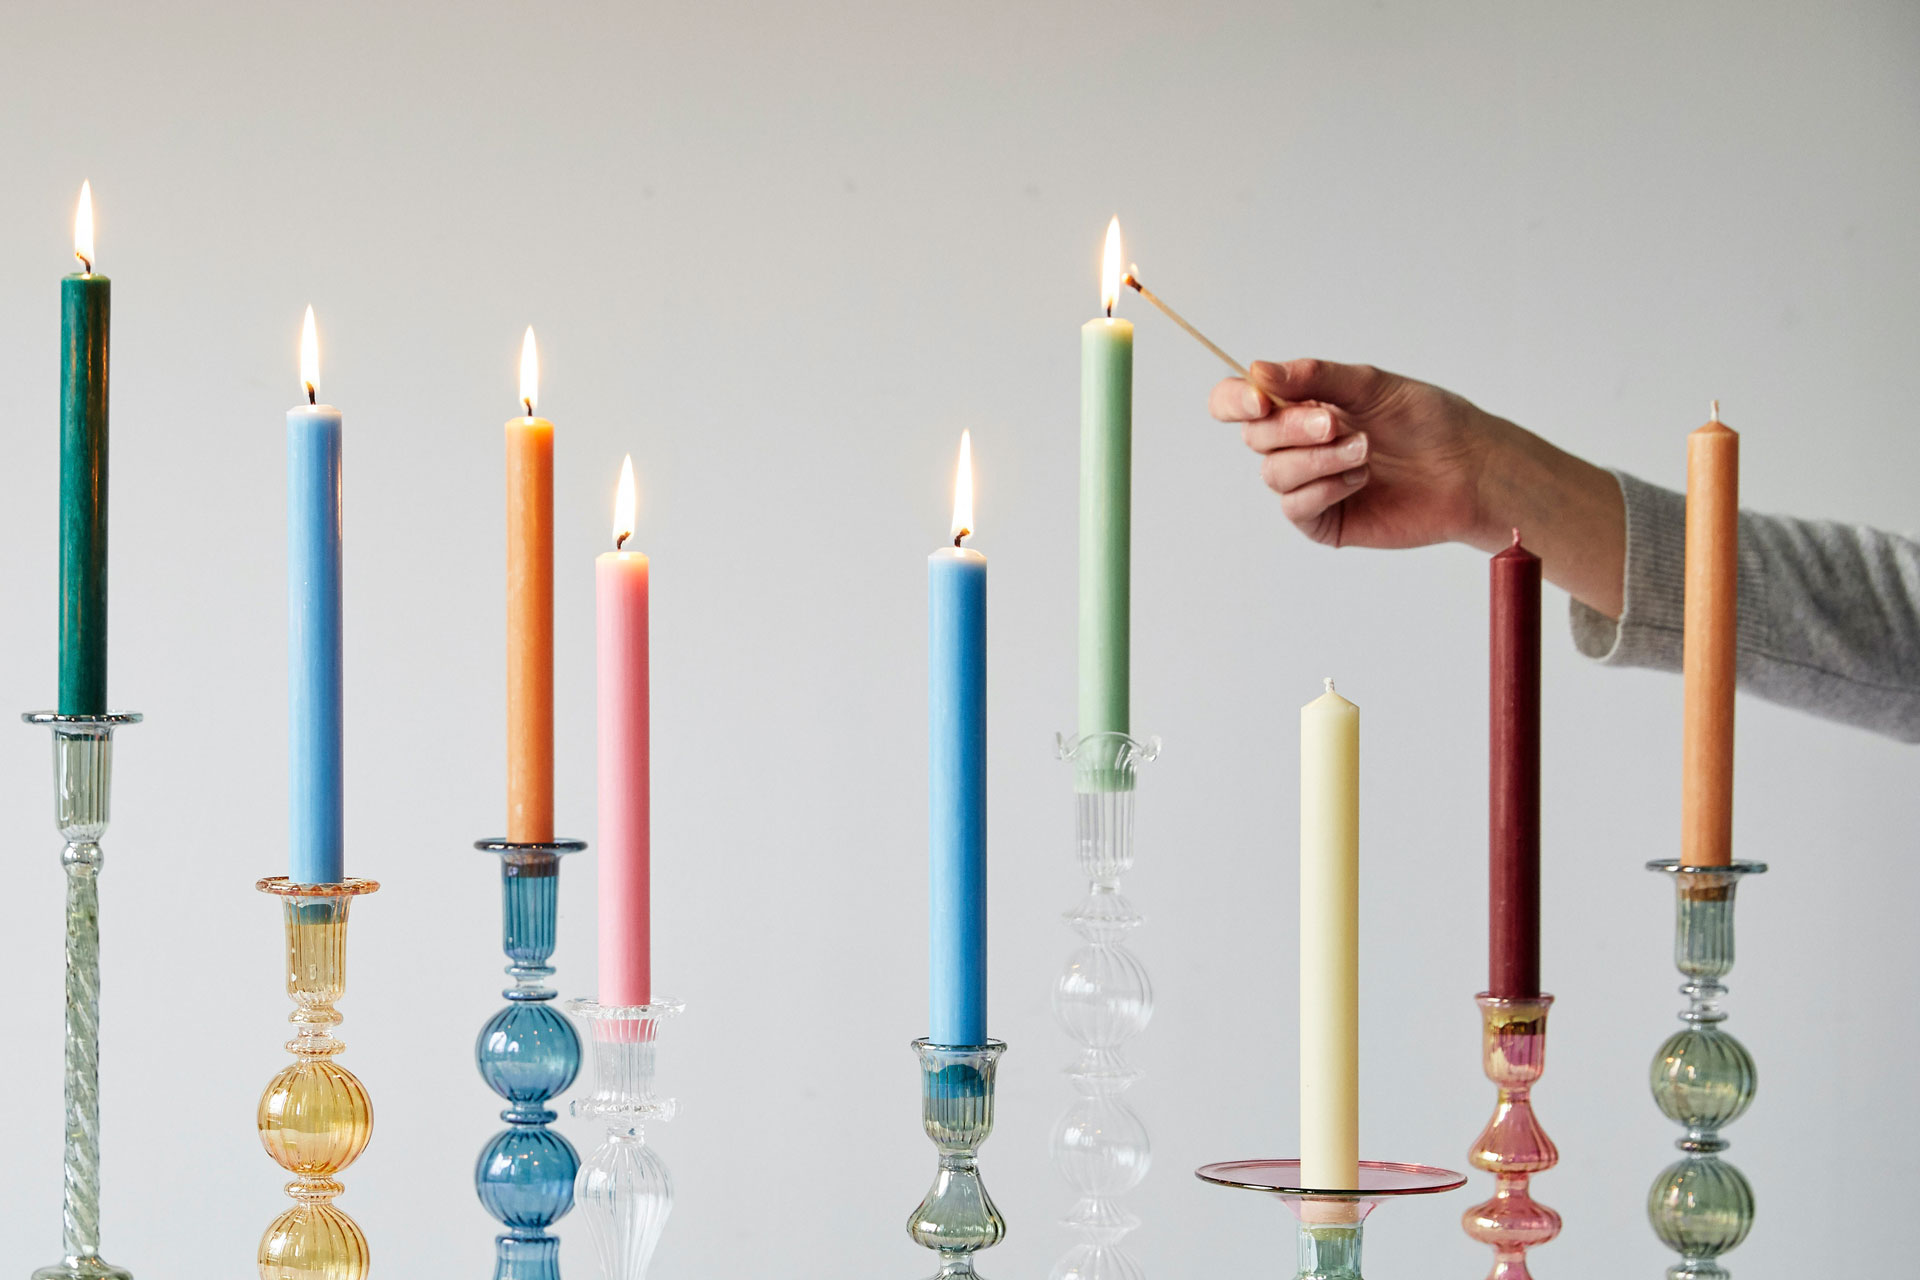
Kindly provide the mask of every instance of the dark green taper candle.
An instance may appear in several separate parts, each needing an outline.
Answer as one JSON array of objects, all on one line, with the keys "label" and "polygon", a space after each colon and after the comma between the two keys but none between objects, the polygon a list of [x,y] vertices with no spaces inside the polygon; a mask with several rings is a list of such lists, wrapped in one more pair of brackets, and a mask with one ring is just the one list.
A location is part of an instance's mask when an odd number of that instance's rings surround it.
[{"label": "dark green taper candle", "polygon": [[66,715],[98,715],[106,713],[107,623],[108,361],[111,281],[93,271],[93,237],[90,187],[84,184],[75,226],[75,251],[83,270],[62,280],[62,326],[59,675],[58,710]]}]

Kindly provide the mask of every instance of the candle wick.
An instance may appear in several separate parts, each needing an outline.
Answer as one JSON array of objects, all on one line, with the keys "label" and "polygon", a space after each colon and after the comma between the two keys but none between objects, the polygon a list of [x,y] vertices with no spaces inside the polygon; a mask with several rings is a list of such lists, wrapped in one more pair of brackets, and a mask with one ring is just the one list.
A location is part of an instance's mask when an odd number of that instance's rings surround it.
[{"label": "candle wick", "polygon": [[315,387],[311,382],[305,383],[310,405],[317,405],[317,396]]},{"label": "candle wick", "polygon": [[631,531],[619,533],[616,538],[616,551],[622,550],[624,542],[631,536]]},{"label": "candle wick", "polygon": [[90,276],[93,272],[93,267],[90,259],[86,256],[76,251],[75,256],[81,263],[83,267],[83,274]]},{"label": "candle wick", "polygon": [[533,404],[531,399],[523,398],[523,404],[526,409],[526,416],[530,418],[534,416]]},{"label": "candle wick", "polygon": [[1717,423],[1720,421],[1720,402],[1715,398],[1711,403],[1711,421]]},{"label": "candle wick", "polygon": [[1521,534],[1519,528],[1515,527],[1512,530],[1512,546],[1516,548],[1520,547],[1521,543]]},{"label": "candle wick", "polygon": [[1325,692],[1331,694],[1335,692],[1335,685],[1332,677],[1325,677],[1323,680]]},{"label": "candle wick", "polygon": [[957,548],[961,547],[963,540],[966,536],[970,536],[971,532],[970,528],[963,528],[956,531],[953,537],[953,545]]}]

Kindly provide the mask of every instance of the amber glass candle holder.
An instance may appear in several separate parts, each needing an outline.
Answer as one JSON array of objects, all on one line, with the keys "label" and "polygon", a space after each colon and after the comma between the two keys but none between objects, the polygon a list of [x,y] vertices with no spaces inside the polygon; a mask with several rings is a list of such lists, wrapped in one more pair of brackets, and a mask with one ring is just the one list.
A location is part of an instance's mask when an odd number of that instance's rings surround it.
[{"label": "amber glass candle holder", "polygon": [[1006,1224],[981,1181],[977,1163],[977,1150],[993,1130],[996,1065],[1007,1046],[999,1040],[976,1046],[941,1046],[922,1039],[912,1042],[921,1068],[923,1128],[938,1150],[938,1165],[933,1185],[908,1220],[908,1232],[916,1243],[939,1254],[940,1268],[933,1280],[976,1276],[972,1255],[1004,1239]]},{"label": "amber glass candle holder", "polygon": [[141,721],[138,712],[87,716],[38,712],[24,715],[27,723],[47,725],[53,732],[56,823],[65,844],[61,859],[65,875],[65,1007],[63,1093],[64,1125],[62,1216],[63,1256],[60,1263],[34,1271],[34,1280],[131,1280],[131,1274],[100,1257],[99,1036],[99,876],[103,861],[99,843],[109,822],[113,730]]},{"label": "amber glass candle holder", "polygon": [[355,897],[378,891],[378,882],[352,879],[332,884],[299,884],[276,876],[258,881],[257,888],[282,900],[285,911],[287,990],[296,1007],[288,1017],[296,1032],[286,1046],[296,1059],[273,1078],[260,1099],[257,1115],[258,1132],[269,1157],[294,1176],[285,1191],[296,1203],[269,1224],[256,1255],[260,1280],[364,1280],[372,1264],[368,1242],[357,1224],[331,1202],[345,1189],[335,1177],[363,1153],[372,1133],[373,1111],[368,1093],[356,1076],[333,1060],[346,1046],[332,1034],[344,1019],[334,1006],[345,990],[345,948],[350,904]]},{"label": "amber glass candle holder", "polygon": [[569,1000],[565,1008],[584,1025],[594,1067],[594,1090],[587,1098],[576,1098],[570,1109],[576,1117],[601,1120],[608,1126],[603,1142],[580,1166],[574,1193],[598,1255],[601,1280],[644,1280],[673,1204],[673,1179],[657,1151],[646,1142],[643,1125],[648,1120],[669,1121],[678,1109],[674,1099],[655,1096],[656,1042],[660,1022],[684,1011],[683,1003],[658,996],[646,1005],[611,1006],[584,999]]},{"label": "amber glass candle holder", "polygon": [[1053,1162],[1078,1197],[1062,1221],[1081,1238],[1055,1263],[1050,1280],[1141,1280],[1143,1268],[1121,1243],[1141,1220],[1119,1202],[1145,1178],[1152,1158],[1147,1129],[1124,1095],[1141,1074],[1124,1057],[1129,1044],[1144,1031],[1153,1013],[1153,988],[1145,968],[1126,943],[1143,918],[1121,890],[1121,878],[1135,863],[1134,806],[1138,769],[1158,756],[1158,738],[1141,740],[1117,732],[1058,739],[1058,756],[1073,767],[1076,810],[1076,860],[1089,885],[1085,896],[1064,917],[1079,939],[1053,989],[1052,1006],[1057,1021],[1079,1048],[1077,1059],[1067,1070],[1075,1098],[1053,1127],[1050,1146]]},{"label": "amber glass candle holder", "polygon": [[1530,1198],[1529,1178],[1556,1165],[1558,1150],[1538,1123],[1529,1093],[1544,1071],[1547,1019],[1553,996],[1503,998],[1484,993],[1477,997],[1483,1024],[1483,1068],[1499,1092],[1495,1112],[1468,1155],[1471,1166],[1495,1175],[1493,1197],[1467,1210],[1462,1219],[1467,1235],[1495,1249],[1494,1265],[1488,1280],[1532,1280],[1526,1261],[1527,1250],[1554,1240],[1562,1226],[1560,1215]]},{"label": "amber glass candle holder", "polygon": [[1272,1160],[1225,1161],[1200,1167],[1195,1176],[1213,1185],[1260,1192],[1284,1202],[1296,1220],[1296,1280],[1363,1280],[1360,1267],[1364,1223],[1375,1208],[1386,1201],[1412,1195],[1453,1191],[1466,1183],[1464,1174],[1428,1166],[1368,1161],[1360,1162],[1356,1189],[1318,1189],[1301,1187],[1301,1163],[1298,1159]]},{"label": "amber glass candle holder", "polygon": [[1742,1172],[1719,1156],[1729,1145],[1719,1131],[1745,1113],[1753,1100],[1758,1076],[1749,1050],[1719,1025],[1728,1017],[1718,1002],[1728,989],[1721,981],[1734,967],[1734,895],[1743,876],[1766,872],[1765,864],[1739,861],[1728,866],[1689,867],[1673,861],[1654,861],[1647,868],[1673,877],[1677,894],[1675,963],[1687,980],[1680,988],[1689,1006],[1678,1015],[1684,1026],[1662,1045],[1651,1066],[1652,1095],[1663,1114],[1687,1130],[1677,1144],[1683,1157],[1663,1170],[1648,1193],[1649,1216],[1657,1237],[1682,1258],[1666,1272],[1671,1280],[1720,1280],[1730,1274],[1717,1260],[1743,1242],[1751,1229],[1755,1210],[1753,1190]]}]

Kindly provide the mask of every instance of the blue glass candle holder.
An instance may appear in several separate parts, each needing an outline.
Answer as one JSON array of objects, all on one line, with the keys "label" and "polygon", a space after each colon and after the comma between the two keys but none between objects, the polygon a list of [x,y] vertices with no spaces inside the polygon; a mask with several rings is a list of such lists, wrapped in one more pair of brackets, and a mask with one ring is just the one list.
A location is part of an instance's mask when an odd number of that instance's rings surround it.
[{"label": "blue glass candle holder", "polygon": [[475,847],[499,856],[502,879],[502,934],[512,985],[502,992],[508,1003],[482,1027],[475,1046],[476,1064],[487,1085],[509,1104],[500,1116],[508,1126],[485,1144],[475,1165],[475,1190],[482,1204],[507,1230],[496,1238],[495,1280],[559,1280],[559,1240],[547,1230],[572,1208],[579,1157],[566,1138],[548,1127],[558,1114],[546,1105],[574,1082],[581,1064],[581,1044],[572,1024],[550,1005],[558,993],[546,983],[556,970],[548,963],[555,946],[560,859],[586,848],[579,840],[526,843],[484,839]]}]

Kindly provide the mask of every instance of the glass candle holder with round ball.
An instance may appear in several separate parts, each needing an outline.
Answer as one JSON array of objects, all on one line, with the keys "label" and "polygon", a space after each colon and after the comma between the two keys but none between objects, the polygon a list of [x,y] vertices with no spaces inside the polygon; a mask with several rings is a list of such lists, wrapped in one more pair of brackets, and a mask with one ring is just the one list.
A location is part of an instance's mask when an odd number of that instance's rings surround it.
[{"label": "glass candle holder with round ball", "polygon": [[363,1153],[372,1135],[373,1111],[369,1093],[353,1073],[333,1060],[346,1046],[332,1034],[344,1018],[334,1007],[345,991],[345,945],[351,900],[378,891],[378,882],[354,879],[332,884],[298,884],[280,876],[259,880],[257,889],[282,899],[285,917],[287,990],[296,1007],[289,1017],[296,1034],[285,1046],[297,1059],[274,1077],[260,1099],[256,1116],[259,1136],[270,1158],[294,1176],[285,1191],[296,1203],[270,1223],[256,1252],[260,1280],[365,1280],[372,1257],[366,1237],[355,1221],[331,1202],[345,1189],[335,1177]]},{"label": "glass candle holder with round ball", "polygon": [[1545,1070],[1547,1015],[1554,998],[1550,995],[1505,998],[1483,993],[1477,999],[1483,1022],[1483,1069],[1498,1090],[1497,1108],[1469,1154],[1470,1164],[1496,1176],[1494,1196],[1466,1211],[1461,1220],[1468,1236],[1495,1249],[1495,1261],[1488,1280],[1530,1280],[1526,1251],[1555,1239],[1562,1226],[1559,1214],[1531,1199],[1530,1178],[1555,1166],[1559,1152],[1536,1119],[1530,1092]]},{"label": "glass candle holder with round ball", "polygon": [[502,993],[508,1003],[482,1027],[475,1045],[476,1064],[487,1085],[509,1105],[500,1115],[507,1125],[482,1148],[474,1169],[475,1190],[483,1206],[507,1229],[495,1239],[495,1280],[559,1280],[559,1240],[547,1230],[572,1208],[579,1157],[566,1138],[549,1127],[558,1114],[546,1105],[572,1085],[581,1064],[581,1045],[573,1025],[551,1006],[558,992],[546,984],[556,970],[549,964],[556,941],[559,872],[562,856],[585,849],[583,841],[517,842],[496,839],[476,842],[476,848],[499,856],[502,888],[502,943],[513,984]]}]

